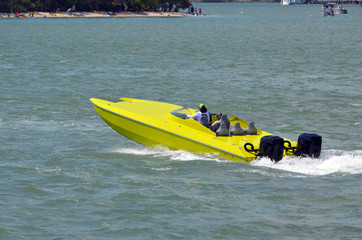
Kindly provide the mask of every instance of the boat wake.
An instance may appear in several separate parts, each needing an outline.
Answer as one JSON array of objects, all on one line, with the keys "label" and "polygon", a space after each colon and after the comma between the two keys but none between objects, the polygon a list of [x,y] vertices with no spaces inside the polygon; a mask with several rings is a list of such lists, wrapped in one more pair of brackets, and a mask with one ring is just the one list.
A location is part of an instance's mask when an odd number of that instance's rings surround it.
[{"label": "boat wake", "polygon": [[229,161],[229,160],[220,159],[216,156],[211,154],[197,154],[186,151],[178,150],[176,151],[168,149],[169,148],[160,147],[156,149],[149,148],[145,147],[141,148],[120,148],[112,151],[112,152],[116,152],[118,153],[136,155],[145,156],[147,155],[153,157],[165,157],[171,159],[169,160],[182,161],[197,161],[195,160],[204,161],[230,162]]},{"label": "boat wake", "polygon": [[[286,157],[281,161],[277,163],[272,162],[270,159],[266,158],[257,159],[250,163],[253,166],[273,169],[305,175],[318,176],[334,174],[337,175],[345,175],[362,173],[362,151],[360,150],[351,151],[331,150],[324,150],[319,158]],[[208,154],[197,154],[185,151],[175,151],[165,148],[154,149],[145,147],[139,148],[129,147],[131,148],[118,148],[111,151],[117,153],[134,155],[156,157],[169,158],[170,160],[181,161],[211,161],[229,163],[234,163],[232,161],[221,159],[214,155]]]},{"label": "boat wake", "polygon": [[272,162],[267,158],[263,158],[256,160],[251,163],[254,166],[259,166],[271,168],[291,172],[307,175],[312,175],[317,176],[334,174],[341,175],[357,174],[362,173],[362,151],[360,150],[353,151],[329,150],[322,151],[319,159],[312,158],[286,157],[281,161],[276,164]]}]

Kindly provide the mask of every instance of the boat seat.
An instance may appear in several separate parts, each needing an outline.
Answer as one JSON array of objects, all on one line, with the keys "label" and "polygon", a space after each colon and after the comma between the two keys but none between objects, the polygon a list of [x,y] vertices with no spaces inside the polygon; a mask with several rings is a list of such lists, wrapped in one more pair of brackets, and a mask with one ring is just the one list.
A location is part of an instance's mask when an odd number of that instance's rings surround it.
[{"label": "boat seat", "polygon": [[207,115],[205,114],[203,114],[200,119],[199,123],[203,125],[208,128],[209,126],[209,120]]},{"label": "boat seat", "polygon": [[220,126],[216,132],[216,136],[229,136],[229,129],[228,131],[227,127],[225,123],[221,123]]},{"label": "boat seat", "polygon": [[245,130],[245,135],[257,135],[257,128],[255,126],[254,122],[250,122],[248,126]]},{"label": "boat seat", "polygon": [[238,121],[235,125],[231,125],[230,130],[231,135],[243,135],[245,134],[244,129],[242,129],[239,122]]},{"label": "boat seat", "polygon": [[220,126],[221,123],[219,122],[215,123],[213,123],[210,127],[210,129],[214,132],[216,132]]},{"label": "boat seat", "polygon": [[230,121],[228,119],[226,114],[225,114],[221,116],[220,123],[223,124],[224,123],[225,124],[227,129],[229,130],[230,128]]}]

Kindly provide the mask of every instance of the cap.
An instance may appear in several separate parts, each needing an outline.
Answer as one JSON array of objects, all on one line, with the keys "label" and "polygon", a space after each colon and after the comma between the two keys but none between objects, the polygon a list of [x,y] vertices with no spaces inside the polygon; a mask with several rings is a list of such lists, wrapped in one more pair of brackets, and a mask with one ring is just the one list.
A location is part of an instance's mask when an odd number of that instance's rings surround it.
[{"label": "cap", "polygon": [[199,106],[197,106],[201,109],[203,106],[206,106],[203,104],[199,104]]}]

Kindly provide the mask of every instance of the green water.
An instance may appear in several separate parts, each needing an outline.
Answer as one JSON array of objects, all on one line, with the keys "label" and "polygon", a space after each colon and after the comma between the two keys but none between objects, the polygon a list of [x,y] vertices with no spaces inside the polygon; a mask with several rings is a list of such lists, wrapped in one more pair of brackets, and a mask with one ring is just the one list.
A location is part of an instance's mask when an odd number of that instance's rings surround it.
[{"label": "green water", "polygon": [[[299,5],[283,7],[278,4],[194,4],[210,16],[203,17],[169,18],[41,19],[0,19],[0,239],[360,239],[362,232],[361,188],[362,172],[362,147],[361,143],[362,7],[345,5],[350,14],[322,17],[319,5]],[[323,149],[320,159],[287,158],[276,165],[267,159],[261,159],[249,164],[232,162],[206,155],[196,155],[188,152],[150,149],[134,143],[111,130],[98,116],[89,101],[90,96],[115,101],[120,97],[130,97],[169,102],[194,107],[201,102],[208,106],[232,112],[248,121],[254,121],[259,128],[294,140],[303,132],[314,132],[323,136]]]}]

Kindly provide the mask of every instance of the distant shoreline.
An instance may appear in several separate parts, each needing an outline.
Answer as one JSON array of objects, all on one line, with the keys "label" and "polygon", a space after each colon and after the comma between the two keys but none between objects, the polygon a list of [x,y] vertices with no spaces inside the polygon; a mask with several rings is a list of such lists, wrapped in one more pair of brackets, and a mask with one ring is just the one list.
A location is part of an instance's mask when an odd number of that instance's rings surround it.
[{"label": "distant shoreline", "polygon": [[138,18],[145,17],[178,17],[195,16],[186,13],[178,12],[134,12],[126,11],[119,13],[115,13],[100,11],[95,12],[58,12],[54,13],[48,12],[31,12],[12,14],[14,13],[0,13],[0,19],[7,19],[12,18],[10,19],[27,18],[109,18],[140,17]]}]

